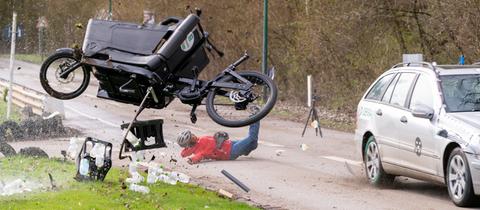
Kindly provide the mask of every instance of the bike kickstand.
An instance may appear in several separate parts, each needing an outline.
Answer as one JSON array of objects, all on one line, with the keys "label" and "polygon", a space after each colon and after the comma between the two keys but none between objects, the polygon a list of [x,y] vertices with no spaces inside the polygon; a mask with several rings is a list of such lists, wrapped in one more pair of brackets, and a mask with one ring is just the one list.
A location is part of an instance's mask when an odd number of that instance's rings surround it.
[{"label": "bike kickstand", "polygon": [[146,100],[148,97],[152,92],[153,88],[151,87],[150,86],[147,90],[147,92],[144,97],[139,106],[139,108],[135,114],[133,119],[132,120],[129,124],[125,132],[121,146],[119,154],[119,159],[123,159],[127,157],[131,159],[131,157],[129,156],[122,156],[125,145],[125,142],[129,140],[126,139],[129,132],[132,127],[133,123],[135,122],[137,118],[140,114],[145,108],[145,104]]}]

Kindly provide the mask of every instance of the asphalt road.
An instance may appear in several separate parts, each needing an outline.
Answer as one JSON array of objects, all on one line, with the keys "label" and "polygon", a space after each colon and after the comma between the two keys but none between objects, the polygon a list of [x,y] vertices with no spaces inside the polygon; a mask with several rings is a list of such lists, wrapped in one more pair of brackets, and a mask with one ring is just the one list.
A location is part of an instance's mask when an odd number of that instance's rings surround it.
[{"label": "asphalt road", "polygon": [[[215,123],[207,116],[203,107],[197,112],[199,119],[196,125],[189,122],[189,106],[181,104],[177,100],[164,110],[145,110],[138,119],[165,119],[164,134],[168,147],[147,152],[147,158],[156,155],[156,161],[162,162],[164,166],[173,170],[182,171],[193,177],[195,182],[209,188],[217,189],[221,188],[233,193],[241,199],[275,209],[456,209],[448,196],[446,187],[398,176],[393,186],[380,189],[371,186],[367,183],[361,163],[354,147],[353,134],[324,129],[324,138],[316,137],[313,128],[309,128],[304,138],[300,137],[304,124],[267,117],[261,123],[259,148],[247,157],[242,157],[234,161],[211,161],[191,166],[179,157],[180,149],[173,141],[177,133],[185,129],[191,129],[196,135],[210,135],[219,130],[227,131],[233,139],[242,138],[247,132],[247,128],[225,128]],[[96,98],[96,82],[93,77],[91,84],[84,95],[64,102],[66,115],[65,125],[81,130],[86,135],[113,142],[115,146],[114,152],[118,153],[121,136],[119,125],[132,119],[136,107]],[[20,70],[15,71],[14,82],[43,92],[38,79],[39,66],[18,61],[14,67],[21,66]],[[40,145],[51,154],[59,156],[61,150],[67,148],[68,142],[63,139],[56,139],[43,142],[30,142],[14,143],[14,147],[18,148],[28,145]],[[242,181],[252,190],[248,193],[243,192],[220,173],[223,168]],[[0,77],[8,78],[8,60],[0,59]],[[115,161],[114,164],[121,167],[125,165],[125,161]],[[307,150],[301,150],[300,144],[309,145]]]}]

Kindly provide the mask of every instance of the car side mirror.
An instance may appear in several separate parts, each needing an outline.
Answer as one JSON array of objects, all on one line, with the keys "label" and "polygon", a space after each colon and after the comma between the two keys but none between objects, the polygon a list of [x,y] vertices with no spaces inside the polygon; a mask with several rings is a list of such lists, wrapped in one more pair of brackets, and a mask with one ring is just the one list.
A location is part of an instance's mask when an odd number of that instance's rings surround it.
[{"label": "car side mirror", "polygon": [[412,110],[412,115],[419,118],[432,119],[434,115],[434,109],[426,105],[422,104],[415,104]]}]

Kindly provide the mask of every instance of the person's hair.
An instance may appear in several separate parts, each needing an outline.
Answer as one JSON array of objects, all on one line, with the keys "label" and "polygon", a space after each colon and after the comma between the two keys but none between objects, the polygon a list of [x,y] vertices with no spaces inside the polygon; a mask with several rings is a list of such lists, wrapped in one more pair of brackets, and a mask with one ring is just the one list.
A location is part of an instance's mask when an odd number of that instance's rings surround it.
[{"label": "person's hair", "polygon": [[192,146],[191,143],[192,134],[191,131],[187,130],[183,130],[177,137],[177,143],[182,147],[188,147]]}]

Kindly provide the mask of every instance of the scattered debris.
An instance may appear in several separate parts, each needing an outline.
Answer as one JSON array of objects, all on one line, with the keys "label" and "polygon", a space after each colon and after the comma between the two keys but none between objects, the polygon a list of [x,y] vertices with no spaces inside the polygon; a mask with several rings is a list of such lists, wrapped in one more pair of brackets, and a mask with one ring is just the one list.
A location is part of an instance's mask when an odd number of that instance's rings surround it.
[{"label": "scattered debris", "polygon": [[144,194],[148,194],[150,191],[150,189],[148,187],[139,185],[134,183],[132,183],[129,188],[132,191],[139,192]]},{"label": "scattered debris", "polygon": [[280,150],[282,149],[278,150],[275,151],[276,155],[277,156],[281,156],[282,153],[286,151],[284,150]]},{"label": "scattered debris", "polygon": [[221,196],[231,199],[233,199],[234,195],[231,193],[225,190],[221,189],[219,189],[218,192],[220,195]]},{"label": "scattered debris", "polygon": [[54,112],[47,116],[43,117],[43,121],[44,120],[50,119],[58,115],[60,115],[60,113],[56,111],[57,112]]},{"label": "scattered debris", "polygon": [[243,190],[246,192],[249,192],[250,190],[250,189],[236,178],[225,170],[223,170],[220,172],[224,175],[238,186]]},{"label": "scattered debris", "polygon": [[148,170],[147,183],[152,184],[157,182],[160,181],[168,184],[175,185],[179,182],[184,183],[189,183],[191,178],[187,175],[179,172],[172,171],[172,172],[165,171],[157,165],[155,164],[150,164],[148,168]]},{"label": "scattered debris", "polygon": [[304,151],[306,151],[309,147],[307,144],[303,143],[300,145],[300,148]]},{"label": "scattered debris", "polygon": [[51,174],[52,173],[48,173],[49,178],[50,182],[50,183],[52,190],[55,190],[57,187],[55,183]]},{"label": "scattered debris", "polygon": [[17,179],[12,181],[5,184],[2,182],[0,182],[0,196],[10,196],[10,195],[22,193],[27,192],[31,192],[35,189],[37,189],[43,187],[41,184],[22,180],[23,179]]},{"label": "scattered debris", "polygon": [[61,155],[62,155],[64,159],[63,158],[64,163],[67,159],[67,151],[65,150],[61,150]]},{"label": "scattered debris", "polygon": [[42,158],[49,158],[48,154],[45,151],[38,147],[27,147],[25,148],[20,149],[18,154],[20,155],[33,157]]},{"label": "scattered debris", "polygon": [[128,183],[132,183],[133,184],[142,182],[144,179],[144,178],[139,172],[138,174],[137,167],[137,163],[136,161],[132,161],[129,165],[129,173],[131,177],[126,179],[127,184]]},{"label": "scattered debris", "polygon": [[111,155],[112,151],[112,144],[108,142],[103,141],[89,137],[87,137],[84,142],[81,151],[77,157],[77,173],[75,179],[79,181],[83,181],[96,180],[103,181],[105,178],[112,165]]},{"label": "scattered debris", "polygon": [[71,140],[70,141],[69,146],[66,153],[71,159],[75,159],[78,155],[80,153],[81,147],[85,141],[85,138],[81,138],[73,137],[69,139]]}]

